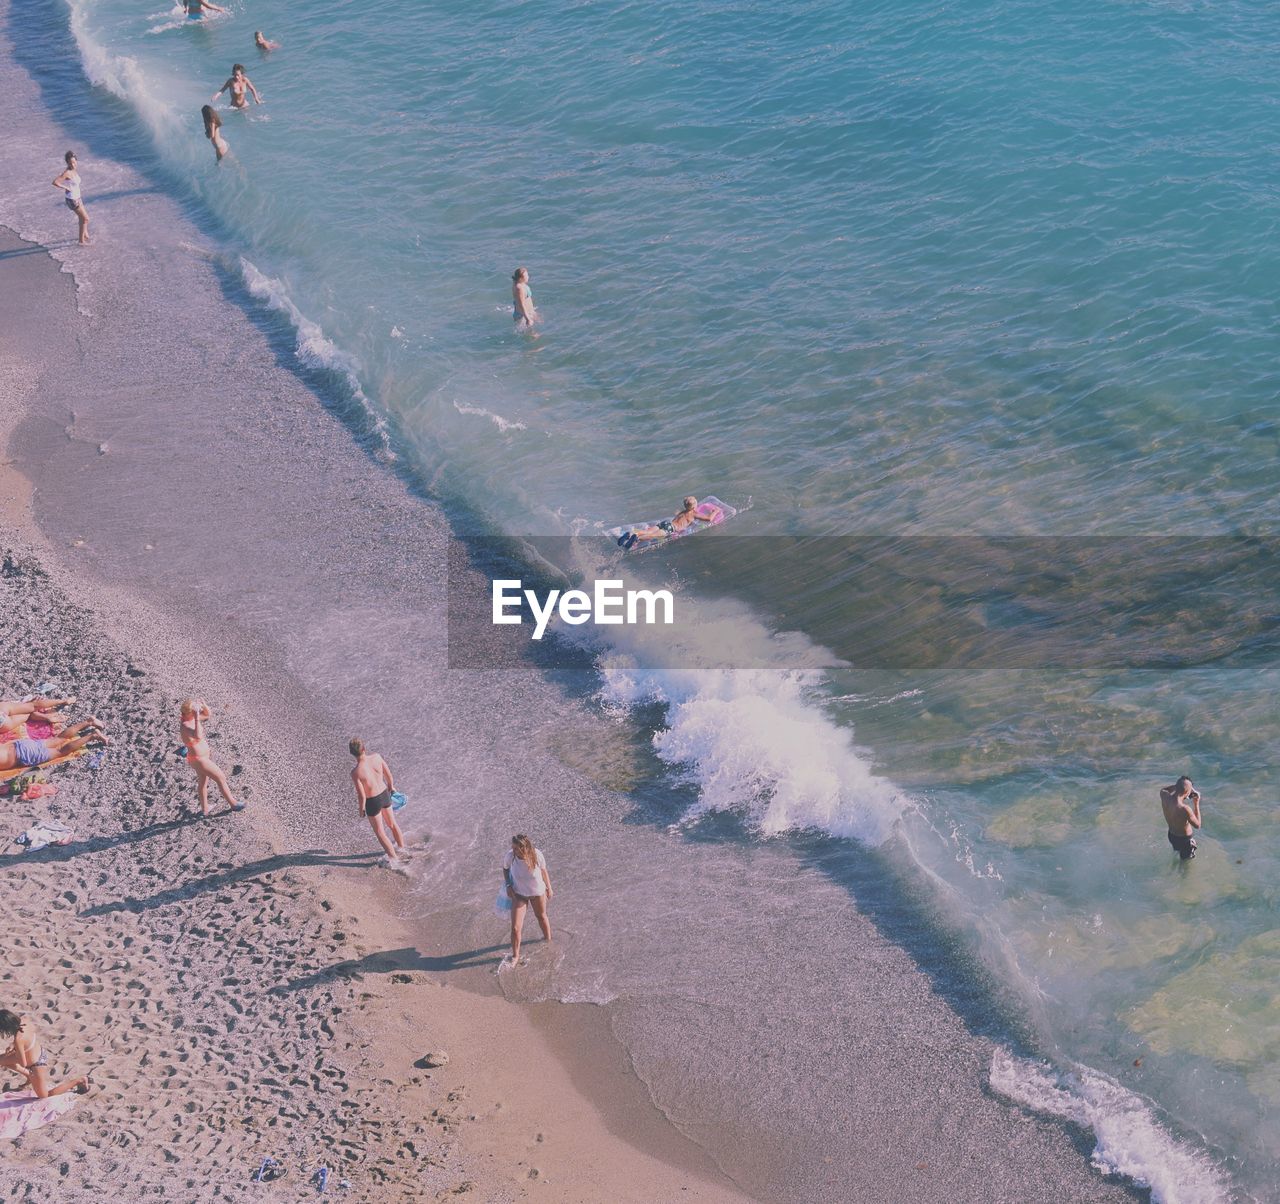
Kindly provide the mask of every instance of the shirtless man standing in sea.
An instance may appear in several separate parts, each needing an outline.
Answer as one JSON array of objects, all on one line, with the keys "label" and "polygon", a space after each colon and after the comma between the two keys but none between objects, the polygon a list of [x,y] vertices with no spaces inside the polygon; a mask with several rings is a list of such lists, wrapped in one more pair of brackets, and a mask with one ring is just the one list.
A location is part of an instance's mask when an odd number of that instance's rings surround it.
[{"label": "shirtless man standing in sea", "polygon": [[1173,785],[1162,788],[1160,792],[1160,801],[1168,829],[1168,840],[1183,861],[1192,859],[1196,856],[1197,844],[1192,834],[1192,829],[1201,829],[1201,797],[1188,777],[1182,776]]},{"label": "shirtless man standing in sea", "polygon": [[405,843],[394,817],[391,795],[394,790],[394,781],[389,767],[381,755],[366,751],[362,740],[354,737],[349,743],[349,751],[358,760],[350,775],[358,798],[358,814],[368,819],[390,862],[398,860],[397,850],[404,852]]}]

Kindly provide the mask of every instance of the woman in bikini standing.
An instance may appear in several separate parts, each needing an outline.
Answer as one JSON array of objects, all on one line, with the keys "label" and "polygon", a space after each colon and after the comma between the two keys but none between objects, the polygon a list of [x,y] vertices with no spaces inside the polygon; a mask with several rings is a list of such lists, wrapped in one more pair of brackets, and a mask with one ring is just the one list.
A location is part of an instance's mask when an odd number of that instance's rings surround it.
[{"label": "woman in bikini standing", "polygon": [[204,105],[202,109],[202,119],[204,123],[205,135],[214,147],[217,161],[220,162],[229,151],[229,147],[221,132],[222,121],[216,110],[210,105]]},{"label": "woman in bikini standing", "polygon": [[526,267],[517,267],[512,276],[513,320],[517,331],[535,334],[534,327],[539,319],[533,301],[529,284],[529,273]]},{"label": "woman in bikini standing", "polygon": [[86,1075],[70,1080],[55,1087],[50,1087],[47,1052],[35,1036],[30,1018],[0,1008],[0,1040],[11,1039],[9,1050],[0,1055],[0,1066],[17,1071],[25,1076],[36,1097],[43,1099],[73,1091],[79,1094],[88,1093],[92,1076]]},{"label": "woman in bikini standing", "polygon": [[53,181],[53,186],[63,189],[65,204],[77,216],[79,224],[79,245],[89,245],[88,229],[90,220],[82,200],[81,189],[81,178],[77,169],[77,159],[73,151],[67,151],[64,157],[66,167]]},{"label": "woman in bikini standing", "polygon": [[188,698],[181,705],[181,736],[186,752],[186,760],[196,773],[198,794],[202,815],[207,817],[209,813],[208,800],[208,783],[212,778],[233,812],[241,810],[247,805],[236,800],[230,791],[225,774],[213,761],[209,744],[204,732],[203,723],[210,718],[210,710],[203,701]]},{"label": "woman in bikini standing", "polygon": [[255,103],[260,105],[262,101],[255,87],[245,74],[245,70],[242,64],[236,63],[233,67],[232,75],[213,96],[212,100],[216,101],[224,92],[230,91],[231,97],[231,103],[234,108],[243,109],[247,108],[246,90],[252,93]]}]

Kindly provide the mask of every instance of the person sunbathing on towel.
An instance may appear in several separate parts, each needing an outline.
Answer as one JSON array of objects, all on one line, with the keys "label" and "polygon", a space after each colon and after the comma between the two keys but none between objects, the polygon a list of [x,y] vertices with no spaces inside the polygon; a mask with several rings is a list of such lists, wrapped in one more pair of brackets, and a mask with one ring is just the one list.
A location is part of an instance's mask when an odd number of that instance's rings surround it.
[{"label": "person sunbathing on towel", "polygon": [[26,702],[14,700],[0,700],[0,732],[15,731],[33,717],[39,722],[48,724],[58,730],[65,722],[65,716],[57,713],[61,708],[75,704],[76,698],[58,699],[39,697]]},{"label": "person sunbathing on towel", "polygon": [[110,743],[97,720],[93,716],[64,730],[59,736],[38,740],[20,739],[11,743],[0,743],[0,772],[25,768],[36,768],[54,760],[80,751],[94,743],[105,745]]},{"label": "person sunbathing on towel", "polygon": [[697,497],[688,496],[683,499],[682,508],[674,517],[652,526],[636,528],[620,537],[617,542],[621,547],[630,548],[640,541],[660,539],[683,533],[697,522],[713,523],[723,512],[713,504],[699,505]]}]

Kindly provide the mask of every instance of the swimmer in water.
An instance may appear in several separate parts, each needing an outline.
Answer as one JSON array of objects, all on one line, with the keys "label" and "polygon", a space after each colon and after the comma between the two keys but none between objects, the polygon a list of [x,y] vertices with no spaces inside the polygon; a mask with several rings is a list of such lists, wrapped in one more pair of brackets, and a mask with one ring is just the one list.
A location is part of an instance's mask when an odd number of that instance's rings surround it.
[{"label": "swimmer in water", "polygon": [[280,43],[267,40],[261,31],[255,31],[254,36],[255,45],[260,51],[269,52],[280,48]]},{"label": "swimmer in water", "polygon": [[539,320],[533,301],[529,284],[529,273],[526,267],[518,267],[512,275],[513,319],[517,332],[530,332],[536,337],[533,327]]},{"label": "swimmer in water", "polygon": [[228,10],[207,0],[182,0],[182,4],[187,14],[190,19],[201,19],[205,11],[209,11],[226,14]]},{"label": "swimmer in water", "polygon": [[67,151],[64,157],[66,166],[62,173],[53,180],[53,186],[63,189],[65,204],[77,217],[79,224],[79,245],[89,245],[88,229],[90,220],[82,200],[81,189],[81,178],[77,169],[77,159],[73,151]]},{"label": "swimmer in water", "polygon": [[697,522],[714,523],[724,512],[714,504],[700,505],[696,497],[690,495],[683,499],[682,508],[676,515],[653,526],[634,528],[618,538],[618,546],[628,549],[643,541],[661,539],[682,534],[694,526]]},{"label": "swimmer in water", "polygon": [[211,142],[214,147],[217,161],[220,162],[229,151],[229,147],[221,132],[222,121],[216,110],[210,105],[204,105],[201,111],[206,138]]},{"label": "swimmer in water", "polygon": [[1160,792],[1160,802],[1168,830],[1167,839],[1182,861],[1194,860],[1197,850],[1197,843],[1192,834],[1193,829],[1200,829],[1202,825],[1200,794],[1194,787],[1190,778],[1183,775],[1173,785],[1162,788]]},{"label": "swimmer in water", "polygon": [[252,94],[256,104],[261,104],[262,100],[255,87],[245,74],[245,70],[242,64],[237,63],[233,65],[232,75],[213,96],[212,100],[216,101],[224,92],[230,91],[232,107],[239,109],[247,108],[246,90]]}]

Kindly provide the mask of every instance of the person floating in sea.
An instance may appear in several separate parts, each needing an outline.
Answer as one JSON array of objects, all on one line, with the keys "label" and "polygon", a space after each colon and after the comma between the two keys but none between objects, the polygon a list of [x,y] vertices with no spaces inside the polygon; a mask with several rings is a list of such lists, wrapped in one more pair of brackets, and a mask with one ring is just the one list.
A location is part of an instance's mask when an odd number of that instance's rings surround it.
[{"label": "person floating in sea", "polygon": [[529,273],[526,267],[518,267],[512,275],[513,319],[517,331],[535,334],[534,326],[540,319],[534,306],[529,283]]},{"label": "person floating in sea", "polygon": [[280,43],[266,39],[261,31],[255,31],[254,36],[254,41],[255,45],[260,51],[267,52],[273,51],[280,48]]},{"label": "person floating in sea", "polygon": [[91,1074],[69,1080],[55,1087],[51,1087],[48,1069],[48,1054],[36,1036],[30,1018],[5,1009],[0,1009],[0,1040],[7,1038],[12,1042],[7,1051],[0,1055],[0,1065],[23,1074],[36,1097],[43,1099],[73,1091],[79,1094],[87,1094],[92,1083]]},{"label": "person floating in sea", "polygon": [[641,541],[661,539],[684,533],[698,522],[713,523],[724,513],[714,504],[700,505],[697,498],[691,495],[683,499],[682,508],[676,515],[655,525],[635,528],[617,538],[617,545],[629,550]]},{"label": "person floating in sea", "polygon": [[226,14],[228,10],[208,0],[181,0],[189,19],[201,19],[206,11]]},{"label": "person floating in sea", "polygon": [[197,776],[197,792],[203,817],[209,816],[208,795],[208,784],[210,780],[214,781],[232,811],[244,810],[246,804],[235,799],[230,790],[225,774],[212,758],[210,746],[203,725],[212,715],[205,701],[188,698],[181,703],[180,735],[186,751],[186,760]]},{"label": "person floating in sea", "polygon": [[394,816],[391,795],[395,788],[392,773],[387,763],[381,755],[366,751],[362,739],[354,738],[349,743],[349,750],[358,762],[350,774],[358,800],[358,813],[368,819],[374,833],[390,861],[398,861],[398,852],[404,852],[405,842]]},{"label": "person floating in sea", "polygon": [[57,759],[80,752],[91,744],[107,745],[109,741],[97,719],[91,717],[63,730],[59,735],[38,739],[20,739],[10,742],[0,743],[0,773],[17,769],[37,768]]},{"label": "person floating in sea", "polygon": [[53,186],[63,189],[65,204],[77,217],[79,225],[79,245],[89,245],[88,229],[90,220],[82,200],[81,187],[81,178],[78,172],[76,154],[68,150],[64,156],[66,167],[53,181]]},{"label": "person floating in sea", "polygon": [[247,107],[246,90],[252,93],[255,103],[260,105],[262,101],[260,96],[255,87],[245,74],[245,70],[242,64],[237,63],[233,65],[232,74],[224,83],[211,99],[215,101],[225,92],[230,91],[231,104],[234,108],[243,109]]},{"label": "person floating in sea", "polygon": [[212,144],[219,163],[229,151],[229,147],[221,132],[222,121],[216,110],[210,105],[204,105],[201,112],[206,137]]},{"label": "person floating in sea", "polygon": [[1184,862],[1196,857],[1197,843],[1192,834],[1192,829],[1200,829],[1202,825],[1201,810],[1201,797],[1188,777],[1182,776],[1173,785],[1162,788],[1160,792],[1160,802],[1168,830],[1168,840]]},{"label": "person floating in sea", "polygon": [[527,907],[532,907],[546,941],[551,943],[552,933],[546,906],[553,894],[544,856],[532,843],[526,835],[520,834],[513,837],[512,844],[503,861],[503,877],[508,897],[512,902],[511,932],[512,964],[518,964],[522,938],[522,927]]}]

